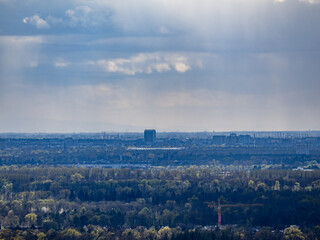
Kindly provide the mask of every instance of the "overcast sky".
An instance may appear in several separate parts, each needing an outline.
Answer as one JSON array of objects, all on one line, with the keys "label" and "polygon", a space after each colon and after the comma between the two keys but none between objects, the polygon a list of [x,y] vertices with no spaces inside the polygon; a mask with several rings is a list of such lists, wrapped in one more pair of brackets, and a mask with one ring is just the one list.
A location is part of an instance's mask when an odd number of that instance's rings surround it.
[{"label": "overcast sky", "polygon": [[0,0],[0,132],[82,132],[105,131],[141,131],[146,128],[154,128],[160,131],[205,131],[260,130],[320,130],[320,0],[45,0]]}]

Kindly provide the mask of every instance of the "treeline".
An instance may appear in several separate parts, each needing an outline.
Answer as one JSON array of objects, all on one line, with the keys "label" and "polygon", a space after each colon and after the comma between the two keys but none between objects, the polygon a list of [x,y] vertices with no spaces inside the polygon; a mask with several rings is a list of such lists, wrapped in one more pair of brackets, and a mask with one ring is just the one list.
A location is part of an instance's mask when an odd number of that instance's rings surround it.
[{"label": "treeline", "polygon": [[251,230],[240,228],[211,229],[197,228],[189,230],[183,230],[179,227],[175,228],[171,228],[167,226],[157,229],[153,227],[147,228],[140,226],[133,229],[113,229],[103,228],[96,226],[90,225],[80,229],[68,228],[61,231],[57,231],[53,229],[47,231],[43,230],[33,229],[22,230],[18,229],[5,229],[0,232],[0,239],[13,240],[95,240],[271,240],[313,240],[320,239],[320,226],[302,231],[298,228],[294,226],[284,229],[284,231],[274,231],[266,228]]},{"label": "treeline", "polygon": [[207,166],[194,166],[174,169],[154,168],[145,170],[51,167],[22,167],[11,166],[0,168],[0,221],[3,228],[29,228],[34,227],[45,230],[53,229],[58,230],[69,228],[81,228],[90,225],[120,229],[141,226],[149,228],[154,227],[158,229],[165,225],[171,228],[192,229],[196,226],[212,226],[217,225],[217,211],[208,207],[208,203],[220,200],[221,204],[263,204],[263,206],[254,206],[222,207],[222,223],[249,227],[254,226],[269,226],[279,230],[291,225],[298,225],[304,228],[320,225],[320,171],[263,170],[227,172]]}]

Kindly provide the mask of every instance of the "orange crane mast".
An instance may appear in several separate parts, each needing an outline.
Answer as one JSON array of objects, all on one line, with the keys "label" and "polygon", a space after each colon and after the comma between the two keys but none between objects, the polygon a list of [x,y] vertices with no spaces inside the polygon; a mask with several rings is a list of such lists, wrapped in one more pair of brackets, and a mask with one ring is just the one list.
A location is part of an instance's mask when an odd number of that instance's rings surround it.
[{"label": "orange crane mast", "polygon": [[218,210],[218,226],[220,229],[221,225],[221,207],[245,207],[264,206],[264,204],[245,204],[241,203],[231,204],[220,204],[220,198],[217,205],[215,202],[208,203],[208,207],[213,208],[217,208]]}]

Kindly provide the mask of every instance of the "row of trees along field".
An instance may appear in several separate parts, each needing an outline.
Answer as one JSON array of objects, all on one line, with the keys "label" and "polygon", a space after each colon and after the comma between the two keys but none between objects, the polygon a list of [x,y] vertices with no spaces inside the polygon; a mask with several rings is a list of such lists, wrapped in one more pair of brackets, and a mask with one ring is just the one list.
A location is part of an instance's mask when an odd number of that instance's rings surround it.
[{"label": "row of trees along field", "polygon": [[209,202],[220,200],[221,204],[234,204],[238,203],[249,204],[263,203],[263,207],[222,207],[222,224],[235,224],[246,227],[257,226],[268,226],[277,229],[283,229],[291,225],[298,225],[303,228],[312,228],[320,224],[320,171],[264,170],[227,172],[207,166],[195,166],[170,169],[160,167],[142,170],[63,167],[28,167],[6,166],[0,168],[0,220],[2,228],[28,228],[35,227],[46,231],[53,229],[58,231],[63,229],[80,228],[90,225],[119,229],[123,228],[127,229],[139,226],[160,229],[163,225],[171,228],[192,229],[196,226],[217,225],[217,211],[208,207]]},{"label": "row of trees along field", "polygon": [[133,229],[109,229],[91,225],[89,225],[79,230],[80,229],[69,228],[59,231],[53,229],[46,231],[35,229],[19,230],[5,229],[0,232],[0,239],[11,240],[93,240],[272,240],[313,240],[320,239],[320,226],[302,231],[298,227],[293,226],[285,228],[284,231],[273,231],[267,228],[263,228],[258,231],[246,230],[242,228],[208,229],[194,228],[196,229],[183,230],[179,227],[173,228],[167,226],[157,229],[153,227],[147,228],[140,226]]}]

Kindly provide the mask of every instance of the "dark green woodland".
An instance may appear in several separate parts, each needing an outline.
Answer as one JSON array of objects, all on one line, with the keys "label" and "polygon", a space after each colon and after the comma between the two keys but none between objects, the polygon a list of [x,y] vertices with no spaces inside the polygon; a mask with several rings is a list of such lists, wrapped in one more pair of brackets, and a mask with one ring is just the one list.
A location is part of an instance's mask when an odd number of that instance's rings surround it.
[{"label": "dark green woodland", "polygon": [[[2,228],[0,239],[254,239],[319,239],[320,227],[320,171],[282,170],[253,170],[225,171],[213,166],[193,166],[173,168],[155,167],[148,169],[120,169],[65,167],[4,166],[0,168],[0,220]],[[209,203],[216,204],[219,199],[222,206],[222,229],[217,229],[217,209],[208,207]],[[301,235],[300,238],[288,238],[288,230]],[[248,204],[247,206],[223,207],[227,205]],[[250,206],[250,204],[264,204],[261,206]]]}]

